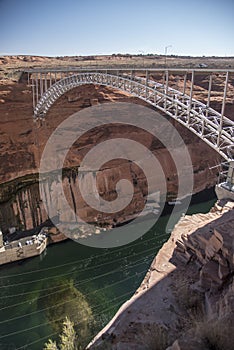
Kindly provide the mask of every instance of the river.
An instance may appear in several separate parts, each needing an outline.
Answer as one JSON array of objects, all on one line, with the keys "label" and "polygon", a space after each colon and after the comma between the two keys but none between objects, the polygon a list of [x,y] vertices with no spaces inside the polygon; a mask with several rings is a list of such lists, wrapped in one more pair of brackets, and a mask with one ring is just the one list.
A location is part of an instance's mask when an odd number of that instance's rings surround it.
[{"label": "river", "polygon": [[[49,338],[56,339],[64,317],[68,315],[76,324],[76,328],[81,346],[85,346],[100,329],[111,319],[122,303],[131,297],[141,282],[155,255],[169,236],[165,229],[169,216],[164,214],[153,227],[140,239],[122,247],[110,249],[100,249],[84,246],[69,240],[61,243],[50,246],[42,256],[33,258],[20,264],[15,263],[0,268],[0,350],[26,349],[35,350],[43,349],[43,345]],[[205,201],[200,195],[201,204],[193,204],[189,206],[188,215],[199,212],[205,213],[212,207],[215,201],[214,195],[211,191]]]}]

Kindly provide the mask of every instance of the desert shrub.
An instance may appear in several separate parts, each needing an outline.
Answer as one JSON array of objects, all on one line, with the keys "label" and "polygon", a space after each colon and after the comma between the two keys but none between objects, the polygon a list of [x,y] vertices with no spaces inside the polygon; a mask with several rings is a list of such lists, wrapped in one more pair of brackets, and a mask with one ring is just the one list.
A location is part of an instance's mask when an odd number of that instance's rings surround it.
[{"label": "desert shrub", "polygon": [[165,350],[169,344],[167,331],[163,328],[161,326],[155,325],[153,328],[149,338],[147,339],[146,344],[146,349],[149,350]]},{"label": "desert shrub", "polygon": [[63,323],[63,330],[61,334],[60,335],[60,343],[57,345],[56,341],[52,341],[50,338],[44,347],[44,350],[78,350],[78,348],[76,345],[76,335],[73,324],[70,320],[66,317]]},{"label": "desert shrub", "polygon": [[204,311],[204,295],[201,293],[192,289],[191,287],[194,281],[190,278],[185,276],[177,276],[176,280],[175,281],[175,290],[174,295],[175,293],[176,300],[181,309],[185,312],[187,321],[188,323],[189,319],[192,323],[196,320],[200,321],[203,319]]},{"label": "desert shrub", "polygon": [[138,344],[142,344],[143,345],[145,350],[165,350],[169,344],[168,332],[167,331],[164,327],[164,326],[159,324],[153,323],[155,324],[138,324],[137,328],[137,334],[136,339]]},{"label": "desert shrub", "polygon": [[[61,334],[62,328],[62,322],[66,316],[73,323],[75,332],[79,335],[78,342],[79,346],[84,346],[88,339],[92,337],[92,328],[95,321],[93,316],[92,311],[87,301],[82,293],[75,288],[73,281],[63,280],[52,281],[51,285],[46,286],[45,290],[41,293],[38,302],[38,307],[45,312],[45,315],[54,331]],[[57,287],[56,292],[55,291],[55,286]],[[46,288],[50,287],[51,290]]]},{"label": "desert shrub", "polygon": [[219,320],[214,320],[210,321],[206,320],[202,322],[197,324],[197,336],[201,338],[204,342],[206,344],[206,348],[210,350],[233,350],[234,338],[232,320],[225,320],[227,321]]}]

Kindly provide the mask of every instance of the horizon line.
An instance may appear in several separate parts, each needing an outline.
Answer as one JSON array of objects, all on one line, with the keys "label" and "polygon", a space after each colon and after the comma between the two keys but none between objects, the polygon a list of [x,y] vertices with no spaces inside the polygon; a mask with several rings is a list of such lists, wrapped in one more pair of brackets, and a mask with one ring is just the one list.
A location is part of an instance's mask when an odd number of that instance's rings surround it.
[{"label": "horizon line", "polygon": [[35,54],[24,54],[18,53],[12,54],[4,53],[0,53],[0,57],[11,57],[15,56],[34,57],[50,58],[77,57],[99,57],[120,56],[136,56],[141,57],[154,56],[163,57],[167,56],[167,58],[173,57],[184,58],[222,58],[226,59],[230,58],[234,58],[234,54],[233,56],[227,55],[195,55],[183,54],[185,55],[177,54],[161,54],[147,53],[149,54],[136,53],[130,54],[132,53],[122,53],[102,54],[89,54],[83,55],[85,54],[77,55],[67,55],[69,54],[63,55],[47,55],[41,54],[43,55]]}]

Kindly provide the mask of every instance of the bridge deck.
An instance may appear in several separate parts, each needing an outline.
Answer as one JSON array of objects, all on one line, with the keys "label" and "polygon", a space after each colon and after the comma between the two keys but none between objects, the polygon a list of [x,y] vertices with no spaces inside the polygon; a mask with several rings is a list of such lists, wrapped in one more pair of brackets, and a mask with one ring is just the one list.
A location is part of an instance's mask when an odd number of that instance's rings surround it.
[{"label": "bridge deck", "polygon": [[[68,67],[54,67],[52,68],[37,68],[25,70],[28,74],[28,78],[32,86],[32,93],[34,118],[45,118],[49,109],[60,96],[71,89],[84,84],[96,84],[108,86],[126,92],[143,100],[175,119],[205,141],[210,146],[218,152],[224,159],[229,160],[233,158],[234,138],[234,122],[225,116],[225,107],[227,103],[227,99],[230,77],[234,70],[210,69],[205,68],[199,69],[167,69],[155,68],[151,69],[135,68],[92,68]],[[222,80],[223,89],[222,98],[221,111],[217,111],[210,107],[214,81],[217,76]],[[206,75],[207,87],[206,103],[194,99],[195,80],[198,75]],[[183,80],[182,89],[178,87],[178,80]]]}]

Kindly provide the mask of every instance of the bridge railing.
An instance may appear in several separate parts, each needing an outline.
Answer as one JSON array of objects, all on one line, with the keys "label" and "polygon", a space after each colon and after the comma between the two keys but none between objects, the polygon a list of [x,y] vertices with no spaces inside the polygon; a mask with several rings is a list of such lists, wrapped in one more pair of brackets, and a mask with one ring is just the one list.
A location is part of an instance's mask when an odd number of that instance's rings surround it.
[{"label": "bridge railing", "polygon": [[44,118],[52,104],[63,94],[71,89],[83,84],[90,84],[88,83],[110,86],[126,92],[143,100],[175,119],[201,138],[218,152],[226,159],[230,159],[230,155],[228,151],[233,146],[234,140],[234,122],[224,116],[224,110],[226,99],[228,76],[226,73],[226,79],[221,114],[210,107],[211,78],[209,84],[208,99],[206,104],[193,98],[194,71],[191,72],[191,78],[189,94],[185,94],[185,82],[183,92],[169,86],[168,79],[168,71],[159,71],[165,74],[163,83],[150,79],[147,70],[145,76],[136,76],[136,72],[123,70],[121,71],[116,70],[94,71],[83,71],[67,73],[57,81],[55,72],[52,78],[51,73],[46,72],[46,77],[50,76],[50,81],[43,81],[43,76],[38,77],[38,73],[32,80],[33,84],[34,118]]}]

